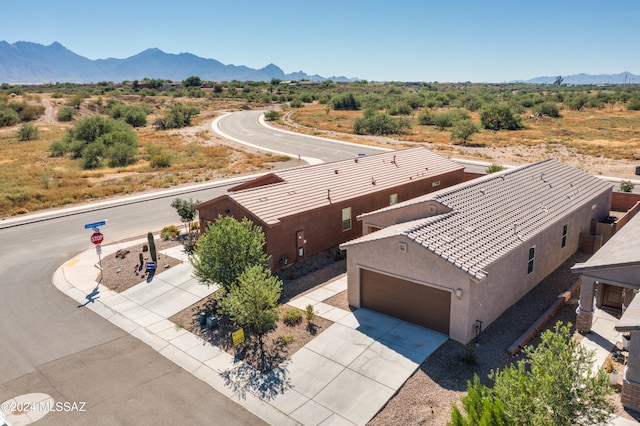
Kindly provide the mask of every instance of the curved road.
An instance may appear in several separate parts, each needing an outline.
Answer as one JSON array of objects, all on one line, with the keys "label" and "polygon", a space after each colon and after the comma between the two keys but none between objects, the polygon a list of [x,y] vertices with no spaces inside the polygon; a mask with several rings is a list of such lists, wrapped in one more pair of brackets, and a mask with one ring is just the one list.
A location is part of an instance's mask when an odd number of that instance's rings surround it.
[{"label": "curved road", "polygon": [[[90,231],[84,229],[84,224],[106,219],[108,224],[100,229],[105,234],[105,244],[160,229],[179,220],[169,201],[178,195],[206,201],[223,193],[234,183],[220,182],[132,197],[0,221],[0,402],[24,393],[43,392],[52,396],[55,401],[86,402],[87,411],[80,413],[50,413],[37,424],[208,424],[213,421],[231,425],[260,424],[260,420],[160,355],[155,351],[93,312],[79,307],[50,283],[55,269],[79,252],[90,247]],[[255,146],[306,158],[332,161],[381,151],[377,149],[294,134],[257,125],[261,112],[249,111],[227,115],[215,122],[219,129],[235,141],[250,141]]]}]

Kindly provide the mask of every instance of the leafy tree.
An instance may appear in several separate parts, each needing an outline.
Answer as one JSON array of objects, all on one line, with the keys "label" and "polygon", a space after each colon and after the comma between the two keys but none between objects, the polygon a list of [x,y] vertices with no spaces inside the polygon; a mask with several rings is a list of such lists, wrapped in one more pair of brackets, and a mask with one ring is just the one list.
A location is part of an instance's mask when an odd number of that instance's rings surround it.
[{"label": "leafy tree", "polygon": [[570,109],[577,111],[579,111],[583,109],[585,105],[587,105],[589,98],[586,94],[581,93],[570,97],[566,102]]},{"label": "leafy tree", "polygon": [[561,76],[557,76],[553,84],[558,86],[562,85],[563,79],[563,77]]},{"label": "leafy tree", "polygon": [[19,141],[25,141],[36,140],[39,136],[39,129],[35,126],[26,122],[25,124],[21,125],[17,133]]},{"label": "leafy tree", "polygon": [[456,122],[453,126],[451,130],[451,140],[461,140],[465,144],[471,140],[471,136],[479,131],[476,125],[470,120],[461,120]]},{"label": "leafy tree", "polygon": [[613,406],[607,397],[613,392],[608,377],[602,369],[595,374],[592,369],[593,355],[571,336],[570,324],[558,322],[553,329],[542,332],[541,343],[536,347],[528,346],[523,351],[525,358],[504,369],[493,372],[489,377],[494,381],[493,395],[504,404],[504,410],[511,424],[545,425],[607,424],[613,411]]},{"label": "leafy tree", "polygon": [[232,217],[219,215],[215,222],[207,227],[207,232],[199,238],[196,250],[190,257],[190,261],[194,268],[194,275],[204,283],[219,283],[223,288],[228,289],[235,283],[242,272],[249,267],[255,265],[266,266],[268,258],[264,251],[265,241],[264,233],[261,228],[246,218],[239,221]]},{"label": "leafy tree", "polygon": [[265,370],[266,365],[264,353],[263,335],[274,326],[278,319],[278,302],[282,288],[282,282],[276,277],[263,265],[257,264],[250,266],[239,275],[237,283],[232,285],[218,302],[219,309],[228,315],[238,325],[243,327],[247,326],[252,328],[257,333],[260,347],[262,364],[261,369]]},{"label": "leafy tree", "polygon": [[495,104],[495,103],[484,107],[480,112],[480,118],[483,127],[488,130],[517,130],[523,127],[520,120],[520,117],[514,115],[508,104]]},{"label": "leafy tree", "polygon": [[185,226],[185,234],[189,234],[190,230],[189,228],[189,224],[194,221],[198,213],[194,206],[200,203],[200,200],[193,201],[192,199],[184,200],[176,197],[171,204],[171,207],[175,208],[177,212]]},{"label": "leafy tree", "polygon": [[465,414],[462,413],[457,406],[453,406],[451,414],[451,421],[446,425],[451,426],[494,426],[509,425],[508,419],[505,413],[504,406],[500,400],[494,396],[489,388],[481,384],[478,376],[474,374],[473,384],[470,380],[467,383],[467,394],[461,398]]}]

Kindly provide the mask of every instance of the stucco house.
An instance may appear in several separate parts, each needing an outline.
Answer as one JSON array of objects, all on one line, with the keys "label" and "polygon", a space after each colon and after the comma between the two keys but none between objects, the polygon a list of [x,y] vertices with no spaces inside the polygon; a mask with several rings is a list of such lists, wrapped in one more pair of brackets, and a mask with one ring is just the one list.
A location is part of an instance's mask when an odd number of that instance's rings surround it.
[{"label": "stucco house", "polygon": [[354,221],[357,215],[413,198],[465,180],[464,166],[438,155],[423,147],[418,147],[292,169],[272,172],[232,188],[224,195],[197,205],[200,221],[200,228],[204,233],[208,222],[214,222],[219,215],[229,215],[239,219],[246,217],[263,228],[266,239],[266,252],[270,257],[271,267],[274,271],[362,235],[362,228]]},{"label": "stucco house", "polygon": [[589,233],[592,219],[601,220],[609,214],[612,186],[607,182],[555,160],[550,159],[492,174],[376,211],[360,215],[364,236],[341,245],[347,252],[348,301],[351,306],[367,308],[407,320],[449,335],[452,339],[466,344],[567,259],[578,249],[581,233]]}]

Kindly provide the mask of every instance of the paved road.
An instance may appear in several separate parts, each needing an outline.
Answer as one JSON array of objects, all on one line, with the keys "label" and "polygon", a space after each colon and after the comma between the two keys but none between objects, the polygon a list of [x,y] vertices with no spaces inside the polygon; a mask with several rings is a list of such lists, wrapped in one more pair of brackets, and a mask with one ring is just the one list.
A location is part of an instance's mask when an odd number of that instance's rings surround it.
[{"label": "paved road", "polygon": [[[24,393],[43,392],[53,396],[55,401],[86,402],[87,413],[50,413],[39,424],[67,425],[80,424],[206,424],[214,421],[225,424],[261,424],[260,420],[242,408],[211,389],[128,334],[67,298],[51,285],[52,272],[68,259],[91,245],[84,224],[106,219],[108,223],[102,230],[105,236],[105,244],[159,229],[178,220],[177,215],[169,205],[176,193],[165,193],[161,198],[123,199],[115,205],[92,204],[80,209],[64,210],[63,217],[57,217],[60,211],[0,222],[0,382],[0,402]],[[352,157],[360,153],[371,154],[378,150],[294,135],[257,126],[258,113],[251,111],[227,116],[219,124],[233,139],[248,139],[269,149],[329,161]],[[193,189],[182,196],[203,200],[222,194],[230,185],[215,184],[213,189]]]}]

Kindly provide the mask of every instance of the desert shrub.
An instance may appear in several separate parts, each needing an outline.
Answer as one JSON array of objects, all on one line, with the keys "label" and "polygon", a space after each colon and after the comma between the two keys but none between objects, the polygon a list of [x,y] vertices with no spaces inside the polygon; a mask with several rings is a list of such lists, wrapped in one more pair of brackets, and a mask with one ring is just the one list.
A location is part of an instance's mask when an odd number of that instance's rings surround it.
[{"label": "desert shrub", "polygon": [[413,108],[406,102],[399,102],[394,104],[390,107],[388,111],[389,115],[395,116],[400,115],[411,115],[413,112]]},{"label": "desert shrub", "polygon": [[280,345],[284,345],[283,346],[293,342],[295,340],[293,335],[284,335],[279,337],[278,341]]},{"label": "desert shrub", "polygon": [[331,108],[335,110],[351,110],[355,111],[360,110],[361,106],[360,102],[352,92],[348,92],[333,97],[330,102]]},{"label": "desert shrub", "polygon": [[497,164],[494,163],[487,167],[486,172],[488,174],[489,174],[501,171],[505,169],[504,166]]},{"label": "desert shrub", "polygon": [[115,119],[119,119],[134,127],[142,127],[146,126],[146,121],[147,115],[151,112],[148,106],[144,105],[132,105],[116,104],[110,108],[109,113],[110,116]]},{"label": "desert shrub", "polygon": [[173,225],[170,225],[163,228],[162,229],[160,235],[163,240],[168,240],[172,239],[176,237],[180,234],[180,231],[177,226]]},{"label": "desert shrub", "polygon": [[19,122],[19,116],[17,112],[12,109],[0,108],[0,127],[11,126]]},{"label": "desert shrub", "polygon": [[385,135],[402,133],[405,129],[409,129],[411,127],[408,119],[404,118],[392,118],[388,115],[372,109],[367,109],[364,113],[363,117],[355,118],[353,125],[353,133],[360,134]]},{"label": "desert shrub", "polygon": [[167,107],[162,116],[157,119],[154,124],[158,130],[163,130],[186,127],[191,125],[191,119],[199,113],[199,111],[194,105],[187,105],[180,103],[175,103]]},{"label": "desert shrub", "polygon": [[282,318],[284,323],[290,326],[294,326],[298,324],[302,321],[303,315],[301,311],[295,308],[287,308],[283,313]]},{"label": "desert shrub", "polygon": [[67,122],[71,121],[75,118],[73,117],[79,112],[75,109],[67,106],[62,108],[58,111],[57,116],[56,115],[58,121]]},{"label": "desert shrub", "polygon": [[270,121],[275,121],[279,119],[280,117],[280,113],[276,110],[268,110],[268,111],[264,113],[265,119],[265,120]]},{"label": "desert shrub", "polygon": [[37,127],[28,123],[24,123],[26,124],[21,125],[17,132],[18,140],[21,141],[25,141],[36,140],[39,136],[39,131]]},{"label": "desert shrub", "polygon": [[295,99],[290,102],[290,106],[293,108],[300,108],[304,106],[303,102],[299,99]]},{"label": "desert shrub", "polygon": [[315,316],[316,315],[314,310],[313,305],[309,304],[307,306],[306,304],[304,315],[306,320],[310,323],[314,320]]},{"label": "desert shrub", "polygon": [[152,156],[150,160],[150,164],[152,168],[167,168],[171,166],[173,159],[171,154],[167,152],[161,152]]},{"label": "desert shrub", "polygon": [[560,117],[560,112],[559,108],[557,104],[553,102],[544,102],[534,106],[532,109],[532,113],[538,113],[550,116],[551,117],[556,118]]},{"label": "desert shrub", "polygon": [[621,192],[628,192],[626,193],[632,192],[634,188],[634,184],[630,181],[626,180],[627,181],[623,180],[620,184],[619,189]]},{"label": "desert shrub", "polygon": [[466,345],[465,352],[465,356],[464,354],[463,361],[467,364],[472,365],[476,365],[477,363],[477,353],[475,344],[471,343]]},{"label": "desert shrub", "polygon": [[480,118],[483,127],[488,130],[517,130],[522,128],[520,117],[514,115],[509,105],[505,104],[497,104],[493,103],[483,108],[480,112]]}]

